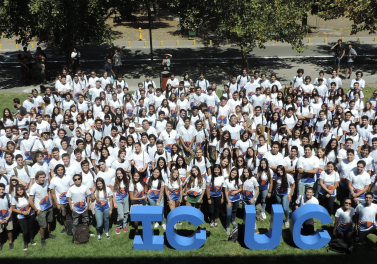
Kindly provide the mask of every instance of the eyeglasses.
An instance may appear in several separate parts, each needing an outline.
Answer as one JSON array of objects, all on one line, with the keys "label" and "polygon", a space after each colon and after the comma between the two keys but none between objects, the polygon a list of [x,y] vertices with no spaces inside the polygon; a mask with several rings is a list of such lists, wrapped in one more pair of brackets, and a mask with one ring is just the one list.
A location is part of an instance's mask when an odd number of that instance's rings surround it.
[{"label": "eyeglasses", "polygon": [[243,162],[243,160],[239,160],[236,162]]},{"label": "eyeglasses", "polygon": [[344,202],[345,205],[350,204],[352,203]]},{"label": "eyeglasses", "polygon": [[73,180],[76,181],[74,182],[81,180],[81,178],[77,178]]}]

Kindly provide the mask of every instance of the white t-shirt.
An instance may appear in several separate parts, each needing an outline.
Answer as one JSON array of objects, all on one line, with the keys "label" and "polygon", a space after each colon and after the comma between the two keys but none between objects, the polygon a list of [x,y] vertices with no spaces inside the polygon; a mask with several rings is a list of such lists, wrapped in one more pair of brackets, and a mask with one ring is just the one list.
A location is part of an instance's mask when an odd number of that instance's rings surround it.
[{"label": "white t-shirt", "polygon": [[[337,171],[336,173],[335,171],[331,174],[330,175],[325,172],[327,171],[322,171],[320,175],[320,179],[323,179],[323,182],[327,189],[330,190],[334,189],[335,183],[340,181],[340,177]],[[321,194],[326,195],[327,195],[327,192],[323,189],[321,187]],[[336,196],[336,188],[334,192],[331,196]]]},{"label": "white t-shirt", "polygon": [[90,190],[89,189],[86,185],[81,184],[78,188],[75,184],[71,187],[70,187],[67,193],[67,197],[71,198],[72,206],[75,212],[79,214],[81,214],[85,212],[87,206],[86,197],[91,194]]},{"label": "white t-shirt", "polygon": [[355,213],[359,214],[359,220],[358,225],[359,231],[366,231],[370,229],[375,226],[376,222],[377,206],[377,205],[372,203],[370,206],[366,207],[364,203],[360,203],[356,208]]},{"label": "white t-shirt", "polygon": [[140,154],[136,154],[136,152],[133,152],[132,159],[135,163],[136,168],[140,170],[144,168],[145,164],[151,162],[150,156],[146,152],[142,151],[141,152]]},{"label": "white t-shirt", "polygon": [[129,186],[129,192],[133,192],[134,197],[140,198],[144,196],[145,194],[145,190],[141,183],[139,181],[136,185],[136,188],[132,182],[131,182]]},{"label": "white t-shirt", "polygon": [[103,188],[100,192],[99,190],[99,198],[97,201],[97,191],[94,192],[95,200],[95,210],[98,210],[103,211],[109,209],[110,209],[110,197],[114,196],[110,188],[108,187],[106,187],[106,192],[107,196],[105,199],[105,195],[104,190]]},{"label": "white t-shirt", "polygon": [[247,201],[253,199],[256,193],[257,187],[259,187],[259,184],[256,178],[254,177],[252,177],[248,179],[243,183],[242,199],[245,201]]},{"label": "white t-shirt", "polygon": [[[119,201],[124,199],[128,197],[129,193],[128,195],[129,190],[125,188],[127,187],[125,185],[123,181],[123,180],[120,182],[119,189],[120,190],[115,190],[114,188],[114,192],[116,191],[115,196],[116,201]],[[115,179],[114,177],[111,181],[111,186],[115,186]]]},{"label": "white t-shirt", "polygon": [[73,180],[71,176],[65,175],[61,178],[59,176],[55,175],[51,180],[49,188],[55,190],[55,194],[57,202],[61,205],[62,204],[67,204],[68,202],[68,200],[67,193],[70,187],[73,183]]},{"label": "white t-shirt", "polygon": [[[18,210],[22,212],[24,212],[28,211],[31,207],[27,198],[23,197],[19,197],[18,200],[18,201],[14,198],[12,198],[11,203],[11,205],[15,206],[16,210]],[[17,214],[17,218],[19,219],[23,219],[26,217],[22,214]],[[31,211],[29,215],[33,215],[34,213],[33,209],[31,209]]]},{"label": "white t-shirt", "polygon": [[41,185],[37,183],[32,185],[32,186],[29,193],[30,196],[34,196],[34,204],[37,210],[45,211],[45,210],[49,209],[52,205],[51,201],[49,197],[49,185],[47,181],[46,181]]},{"label": "white t-shirt", "polygon": [[236,180],[234,179],[231,180],[231,177],[229,177],[225,180],[224,185],[227,188],[229,201],[231,202],[235,202],[240,200],[241,198],[240,192],[235,195],[231,195],[233,191],[238,191],[240,187],[241,185],[242,187],[242,183],[240,179],[239,178],[237,186],[236,184]]},{"label": "white t-shirt", "polygon": [[[160,195],[161,189],[162,188],[165,186],[164,180],[161,180],[160,184],[160,188],[158,188],[159,182],[159,180],[157,179],[154,180],[154,178],[152,175],[150,178],[149,176],[148,182],[149,184],[149,181],[153,181],[152,182],[150,189],[148,191],[148,198],[154,200],[158,200]],[[163,195],[162,198],[163,200]]]},{"label": "white t-shirt", "polygon": [[346,211],[344,211],[342,207],[338,209],[337,210],[334,217],[339,218],[338,223],[337,230],[339,230],[339,232],[344,232],[348,230],[352,230],[353,226],[353,223],[352,218],[355,213],[355,208],[352,208],[351,206],[350,210]]},{"label": "white t-shirt", "polygon": [[[312,170],[316,168],[319,168],[319,161],[318,157],[312,155],[310,158],[306,158],[303,156],[298,159],[297,168],[301,168],[305,170]],[[316,180],[316,173],[312,174],[306,174],[308,173],[302,174],[299,173],[298,176],[299,181],[303,183],[314,183]]]},{"label": "white t-shirt", "polygon": [[[364,170],[363,173],[359,175],[357,173],[356,169],[354,169],[349,173],[348,180],[348,181],[352,182],[353,192],[356,193],[357,193],[364,189],[365,187],[370,185],[371,183],[370,175],[366,172]],[[358,195],[358,199],[365,199],[365,193],[364,193],[359,196]],[[352,197],[352,195],[350,192],[350,197]]]},{"label": "white t-shirt", "polygon": [[213,174],[212,176],[208,176],[207,181],[207,185],[209,188],[210,192],[210,196],[213,197],[218,197],[222,195],[222,190],[224,183],[224,178],[225,177],[221,176],[214,177],[214,183],[212,186],[212,180]]},{"label": "white t-shirt", "polygon": [[288,183],[288,188],[283,192],[281,192],[282,177],[281,176],[277,176],[276,179],[276,194],[281,195],[289,195],[289,194],[291,190],[292,185],[295,183],[294,179],[291,174],[286,174]]},{"label": "white t-shirt", "polygon": [[193,182],[192,186],[189,186],[190,176],[186,178],[185,184],[187,184],[187,194],[191,196],[195,196],[195,197],[199,196],[205,191],[206,187],[206,181],[203,177],[203,181],[201,186],[198,185],[198,178],[196,178]]},{"label": "white t-shirt", "polygon": [[111,185],[111,181],[115,176],[115,170],[111,168],[108,168],[108,171],[104,172],[103,171],[99,171],[96,176],[95,180],[97,180],[97,178],[102,177],[104,179],[105,183],[106,186],[110,186]]}]

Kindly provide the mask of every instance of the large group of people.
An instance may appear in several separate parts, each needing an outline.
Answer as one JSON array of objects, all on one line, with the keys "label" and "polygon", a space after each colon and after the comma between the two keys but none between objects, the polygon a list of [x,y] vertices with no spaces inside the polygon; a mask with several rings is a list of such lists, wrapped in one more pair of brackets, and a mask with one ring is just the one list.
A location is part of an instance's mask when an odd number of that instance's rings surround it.
[{"label": "large group of people", "polygon": [[[58,216],[64,223],[62,234],[68,232],[67,221],[72,219],[73,244],[77,225],[95,223],[97,240],[101,240],[103,234],[110,240],[110,222],[114,218],[115,234],[129,231],[131,225],[137,235],[139,222],[130,222],[129,215],[131,206],[164,206],[166,212],[182,205],[193,206],[203,211],[208,218],[210,228],[219,228],[219,217],[225,217],[224,235],[229,234],[236,221],[237,211],[249,204],[255,204],[260,212],[257,216],[260,221],[265,221],[271,204],[281,204],[285,214],[284,227],[289,228],[291,211],[307,204],[322,204],[335,219],[334,235],[346,239],[351,247],[352,236],[361,243],[369,233],[376,233],[377,194],[377,124],[375,114],[377,90],[369,100],[363,100],[365,83],[359,70],[348,92],[335,70],[326,79],[323,70],[316,79],[306,75],[300,68],[289,84],[283,86],[273,73],[268,80],[267,74],[256,71],[249,75],[245,68],[240,75],[236,74],[221,88],[207,80],[204,73],[194,82],[187,73],[179,81],[172,72],[165,88],[158,88],[149,75],[140,83],[134,93],[130,93],[127,83],[119,73],[114,82],[106,70],[100,78],[93,70],[88,77],[78,68],[73,77],[64,69],[55,84],[56,92],[47,87],[45,95],[39,95],[37,90],[32,91],[23,103],[17,97],[13,100],[15,111],[4,109],[1,125],[0,150],[0,233],[7,232],[10,250],[13,248],[13,232],[21,225],[25,251],[29,244],[35,245],[33,226],[36,220],[40,228],[41,245],[46,247],[46,240],[55,238],[49,226]],[[302,231],[309,234],[314,232],[314,221],[307,220]],[[166,228],[164,221],[154,223],[154,227]],[[0,250],[5,242],[2,238]]]}]

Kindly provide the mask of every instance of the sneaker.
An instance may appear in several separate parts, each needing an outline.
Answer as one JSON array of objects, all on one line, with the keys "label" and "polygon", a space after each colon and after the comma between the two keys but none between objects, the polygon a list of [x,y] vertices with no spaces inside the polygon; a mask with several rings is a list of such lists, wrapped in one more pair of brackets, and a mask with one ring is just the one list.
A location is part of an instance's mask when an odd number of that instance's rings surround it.
[{"label": "sneaker", "polygon": [[285,227],[288,228],[290,227],[289,221],[285,221]]},{"label": "sneaker", "polygon": [[214,224],[213,220],[210,224],[210,227],[211,229],[214,228]]},{"label": "sneaker", "polygon": [[48,238],[51,239],[55,239],[57,237],[51,234],[49,234]]},{"label": "sneaker", "polygon": [[38,244],[33,240],[32,241],[31,239],[30,244],[35,246],[36,245]]},{"label": "sneaker", "polygon": [[120,228],[118,226],[116,229],[116,234],[119,235],[120,233]]},{"label": "sneaker", "polygon": [[97,236],[98,241],[101,241],[101,237],[102,236],[98,235]]},{"label": "sneaker", "polygon": [[89,231],[90,236],[95,236],[95,234],[91,231]]},{"label": "sneaker", "polygon": [[157,221],[154,226],[154,228],[158,228],[159,227],[159,223]]},{"label": "sneaker", "polygon": [[124,232],[127,233],[129,230],[126,225],[125,227],[123,227]]},{"label": "sneaker", "polygon": [[109,233],[105,233],[107,239],[110,239],[110,237]]},{"label": "sneaker", "polygon": [[14,248],[14,244],[13,243],[9,243],[9,250],[12,250]]},{"label": "sneaker", "polygon": [[214,225],[215,229],[219,228],[218,227],[218,222],[216,221],[215,220]]},{"label": "sneaker", "polygon": [[25,243],[23,249],[24,251],[28,250],[28,245],[29,244]]},{"label": "sneaker", "polygon": [[166,224],[163,223],[162,226],[165,231],[166,229]]},{"label": "sneaker", "polygon": [[230,235],[230,228],[226,228],[226,234],[229,235]]},{"label": "sneaker", "polygon": [[41,239],[41,243],[42,247],[46,247],[46,243],[45,239]]},{"label": "sneaker", "polygon": [[261,215],[263,219],[266,219],[266,215],[265,212],[262,212]]},{"label": "sneaker", "polygon": [[238,224],[234,221],[230,223],[234,226],[235,226]]},{"label": "sneaker", "polygon": [[62,234],[63,234],[67,232],[66,228],[62,228],[64,229],[59,233]]}]

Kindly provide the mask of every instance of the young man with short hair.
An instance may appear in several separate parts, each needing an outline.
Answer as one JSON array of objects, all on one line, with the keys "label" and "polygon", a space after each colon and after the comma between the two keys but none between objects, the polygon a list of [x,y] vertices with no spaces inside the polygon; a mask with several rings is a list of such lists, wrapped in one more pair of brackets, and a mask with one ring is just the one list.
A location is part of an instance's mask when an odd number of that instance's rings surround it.
[{"label": "young man with short hair", "polygon": [[11,202],[11,197],[10,195],[5,193],[5,187],[6,187],[4,183],[0,183],[0,251],[2,251],[3,245],[5,241],[2,241],[3,234],[2,234],[6,229],[9,242],[9,248],[10,250],[14,248],[13,241],[13,221],[12,214],[10,206]]},{"label": "young man with short hair", "polygon": [[[308,187],[306,190],[305,194],[303,194],[299,195],[296,201],[296,209],[297,209],[302,206],[309,204],[319,204],[319,202],[314,196],[314,191],[312,187]],[[312,235],[314,232],[315,231],[314,226],[314,219],[312,218],[310,218],[303,223],[303,229],[302,233],[305,235]]]}]

